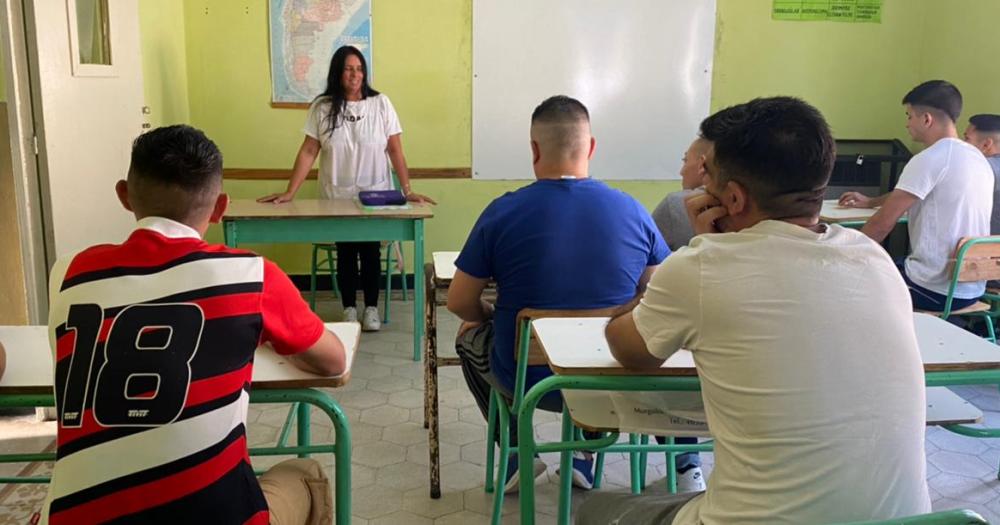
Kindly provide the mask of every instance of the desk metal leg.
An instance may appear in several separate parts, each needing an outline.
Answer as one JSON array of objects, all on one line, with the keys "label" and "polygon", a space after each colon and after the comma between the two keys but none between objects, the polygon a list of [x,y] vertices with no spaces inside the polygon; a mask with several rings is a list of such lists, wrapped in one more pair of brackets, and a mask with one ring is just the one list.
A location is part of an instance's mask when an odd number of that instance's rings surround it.
[{"label": "desk metal leg", "polygon": [[424,226],[422,218],[414,221],[414,270],[415,274],[414,291],[414,319],[413,334],[414,332],[413,361],[420,361],[421,345],[423,341],[423,326],[425,302],[424,269]]},{"label": "desk metal leg", "polygon": [[436,293],[432,281],[433,273],[429,263],[424,273],[424,282],[427,293],[427,301],[425,319],[427,327],[426,342],[425,365],[425,425],[429,430],[428,441],[430,481],[430,496],[433,500],[441,497],[440,482],[440,451],[438,409],[438,381],[436,313],[435,303]]},{"label": "desk metal leg", "polygon": [[[311,408],[309,404],[303,403],[297,403],[297,442],[300,447],[311,445],[311,416],[310,412]],[[300,453],[297,457],[304,458],[309,457],[310,453]]]}]

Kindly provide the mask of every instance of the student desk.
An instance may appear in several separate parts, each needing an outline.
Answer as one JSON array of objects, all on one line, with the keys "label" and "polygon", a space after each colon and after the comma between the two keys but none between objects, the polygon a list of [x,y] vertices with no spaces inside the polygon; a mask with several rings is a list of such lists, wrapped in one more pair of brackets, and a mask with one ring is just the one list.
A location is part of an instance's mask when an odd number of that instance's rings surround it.
[{"label": "student desk", "polygon": [[[631,391],[692,391],[701,390],[691,354],[685,351],[675,353],[658,371],[639,373],[622,368],[611,355],[603,333],[608,318],[547,318],[533,321],[532,328],[555,375],[542,380],[528,391],[521,406],[518,419],[519,457],[521,472],[531,472],[534,452],[559,452],[580,449],[581,443],[567,442],[536,444],[533,429],[533,415],[538,403],[547,392],[565,389]],[[994,344],[934,316],[914,313],[915,329],[924,365],[927,386],[937,386],[1000,383],[1000,354]],[[521,524],[534,524],[534,487],[532,483],[521,483],[520,491]],[[560,523],[568,523],[569,500],[559,502]],[[618,437],[614,433],[611,440],[597,440],[610,444]]]},{"label": "student desk", "polygon": [[[285,427],[276,447],[250,448],[250,455],[297,455],[304,458],[316,453],[333,453],[336,458],[334,470],[334,499],[336,507],[336,523],[347,525],[351,519],[351,438],[348,420],[335,400],[328,394],[315,388],[334,388],[348,383],[360,333],[360,325],[356,323],[329,323],[325,326],[340,338],[347,351],[347,369],[342,375],[334,377],[318,376],[296,368],[268,347],[262,347],[257,350],[254,362],[250,403],[298,403],[297,446],[285,446],[289,429]],[[7,367],[0,381],[0,407],[54,407],[52,350],[49,345],[48,330],[46,326],[0,326],[0,342],[6,350]],[[331,419],[335,434],[335,444],[312,445],[310,434],[310,405],[316,406]],[[55,453],[0,454],[0,462],[7,463],[54,461]],[[20,478],[13,477],[0,477],[0,483],[48,483],[49,477]]]},{"label": "student desk", "polygon": [[448,289],[456,271],[455,264],[459,252],[433,252],[432,263],[428,263],[424,270],[426,294],[425,316],[426,346],[424,365],[425,391],[424,403],[425,413],[424,427],[429,429],[428,443],[429,455],[430,495],[434,500],[440,498],[440,457],[438,383],[438,366],[459,366],[461,361],[456,357],[437,357],[437,307],[445,304]]},{"label": "student desk", "polygon": [[[836,199],[824,200],[822,206],[820,214],[820,221],[829,224],[838,224],[848,228],[860,229],[866,222],[871,217],[878,211],[878,208],[855,208],[841,207]],[[907,220],[906,214],[898,220],[898,224],[905,224]]]},{"label": "student desk", "polygon": [[413,360],[419,361],[423,326],[424,290],[424,219],[433,218],[430,206],[420,203],[411,203],[408,209],[366,211],[353,199],[304,199],[280,204],[260,203],[253,200],[234,200],[230,204],[223,221],[226,244],[231,247],[252,243],[312,243],[382,241],[414,241],[414,291]]}]

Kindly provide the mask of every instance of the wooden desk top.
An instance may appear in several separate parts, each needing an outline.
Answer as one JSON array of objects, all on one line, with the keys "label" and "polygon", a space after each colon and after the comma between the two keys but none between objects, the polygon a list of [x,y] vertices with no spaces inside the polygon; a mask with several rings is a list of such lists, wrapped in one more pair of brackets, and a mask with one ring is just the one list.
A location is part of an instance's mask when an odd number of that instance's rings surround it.
[{"label": "wooden desk top", "polygon": [[[0,340],[7,353],[7,368],[0,380],[0,394],[51,394],[53,390],[52,350],[49,345],[47,326],[0,326]],[[289,364],[286,359],[267,347],[258,348],[255,356],[252,379],[252,389],[285,389],[341,386],[349,381],[350,373],[359,342],[360,328],[359,323],[327,323],[326,327],[340,338],[347,351],[347,369],[341,376],[325,377],[303,371]]]},{"label": "wooden desk top", "polygon": [[410,209],[379,210],[367,211],[354,199],[297,199],[290,202],[278,204],[268,203],[260,203],[250,199],[238,199],[231,201],[223,219],[240,219],[245,218],[268,219],[299,218],[326,218],[335,217],[416,219],[434,217],[430,205],[420,203],[410,203]]},{"label": "wooden desk top", "polygon": [[[693,358],[690,352],[682,350],[670,357],[659,370],[652,372],[646,371],[639,373],[623,368],[612,356],[604,336],[604,328],[609,318],[549,318],[533,321],[532,328],[554,372],[563,375],[642,375],[691,376],[696,375]],[[962,371],[1000,368],[1000,349],[992,343],[935,316],[914,313],[915,330],[926,372],[947,371]]]},{"label": "wooden desk top", "polygon": [[828,223],[835,223],[859,221],[866,221],[878,211],[878,208],[871,209],[842,207],[838,205],[838,200],[824,200],[820,215],[820,221]]}]

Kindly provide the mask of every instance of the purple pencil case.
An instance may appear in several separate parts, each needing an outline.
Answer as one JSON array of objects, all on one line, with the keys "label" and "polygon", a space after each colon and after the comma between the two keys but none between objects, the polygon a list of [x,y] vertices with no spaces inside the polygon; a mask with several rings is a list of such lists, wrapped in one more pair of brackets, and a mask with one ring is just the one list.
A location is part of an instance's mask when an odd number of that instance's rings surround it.
[{"label": "purple pencil case", "polygon": [[363,205],[370,206],[401,205],[406,204],[406,199],[402,192],[395,190],[380,190],[376,191],[363,191],[359,192],[358,197],[360,201]]}]

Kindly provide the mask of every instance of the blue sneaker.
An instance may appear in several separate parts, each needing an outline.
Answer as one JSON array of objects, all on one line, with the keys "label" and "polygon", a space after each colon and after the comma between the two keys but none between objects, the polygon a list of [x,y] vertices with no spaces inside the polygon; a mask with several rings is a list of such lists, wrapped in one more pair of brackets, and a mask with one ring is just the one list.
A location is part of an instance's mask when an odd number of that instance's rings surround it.
[{"label": "blue sneaker", "polygon": [[[510,457],[505,478],[504,493],[512,493],[517,491],[519,486],[518,458],[518,454],[512,454]],[[546,471],[547,466],[536,453],[533,462],[533,473],[532,480],[538,477]]]},{"label": "blue sneaker", "polygon": [[579,451],[574,451],[572,459],[572,485],[584,490],[589,490],[593,488],[594,482],[594,462],[592,454],[588,460],[587,455]]}]

